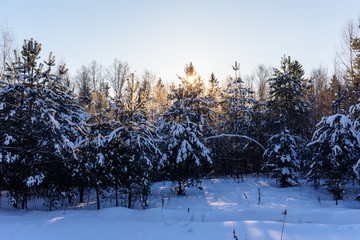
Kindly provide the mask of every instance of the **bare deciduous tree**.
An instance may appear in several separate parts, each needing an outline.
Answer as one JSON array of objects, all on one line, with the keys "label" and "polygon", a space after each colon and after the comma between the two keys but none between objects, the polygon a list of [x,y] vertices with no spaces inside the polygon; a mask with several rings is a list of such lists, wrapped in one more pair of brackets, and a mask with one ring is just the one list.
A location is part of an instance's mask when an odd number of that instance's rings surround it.
[{"label": "bare deciduous tree", "polygon": [[225,89],[226,89],[233,85],[234,79],[234,78],[229,75],[227,76],[226,76],[222,84],[222,88]]},{"label": "bare deciduous tree", "polygon": [[103,72],[103,68],[102,65],[93,60],[89,65],[87,68],[88,68],[88,72],[91,84],[94,91],[100,92],[104,92],[105,81],[105,77]]},{"label": "bare deciduous tree", "polygon": [[340,50],[337,53],[337,58],[338,60],[336,61],[338,70],[340,71],[341,75],[351,81],[351,76],[347,73],[352,72],[355,55],[354,51],[352,47],[352,41],[359,33],[359,29],[356,24],[354,20],[349,20],[343,31],[341,35],[342,37],[342,42],[340,46]]},{"label": "bare deciduous tree", "polygon": [[93,89],[92,89],[90,81],[89,72],[86,66],[82,66],[81,69],[78,70],[75,76],[75,84],[78,91],[78,94],[83,102],[84,100],[87,104],[90,100]]},{"label": "bare deciduous tree", "polygon": [[145,70],[142,77],[143,82],[147,82],[151,85],[155,85],[154,84],[156,80],[156,74],[148,70]]},{"label": "bare deciduous tree", "polygon": [[328,84],[328,74],[325,68],[320,66],[319,68],[314,69],[311,73],[311,78],[310,76],[311,82],[308,97],[312,107],[311,109],[313,118],[315,123],[319,122],[323,116],[331,115],[331,99]]},{"label": "bare deciduous tree", "polygon": [[130,77],[130,68],[128,64],[129,63],[118,61],[120,60],[115,59],[112,65],[107,68],[107,78],[113,90],[115,95],[115,99],[121,99],[123,95],[123,90],[126,79]]},{"label": "bare deciduous tree", "polygon": [[271,68],[267,67],[264,65],[261,64],[257,66],[255,70],[255,74],[257,82],[258,87],[257,92],[257,96],[259,101],[261,102],[265,102],[267,98],[268,94],[268,89],[267,80],[271,77],[272,73]]},{"label": "bare deciduous tree", "polygon": [[12,62],[12,52],[14,49],[14,35],[9,29],[7,26],[5,26],[1,28],[1,36],[0,51],[1,49],[0,55],[1,59],[0,66],[0,75],[1,77],[4,73],[6,69],[6,63],[8,63]]},{"label": "bare deciduous tree", "polygon": [[142,80],[141,85],[139,91],[141,91],[144,98],[149,99],[152,94],[152,89],[154,84],[156,80],[156,74],[151,72],[147,70],[145,70],[142,76]]},{"label": "bare deciduous tree", "polygon": [[342,42],[340,46],[340,50],[337,54],[336,63],[337,63],[336,70],[336,74],[340,73],[340,82],[342,82],[346,90],[346,96],[344,99],[344,110],[349,109],[349,107],[357,102],[359,98],[359,93],[360,85],[359,80],[355,77],[357,52],[356,48],[354,48],[354,43],[359,36],[360,32],[359,24],[360,24],[360,19],[356,22],[353,20],[349,20],[342,33]]},{"label": "bare deciduous tree", "polygon": [[155,85],[154,86],[153,92],[152,94],[151,109],[153,110],[154,114],[160,113],[161,111],[165,109],[167,102],[167,97],[168,93],[164,84],[161,78],[159,78],[159,79]]},{"label": "bare deciduous tree", "polygon": [[252,90],[254,89],[254,85],[255,77],[252,73],[251,75],[245,75],[244,79],[245,87],[246,88]]}]

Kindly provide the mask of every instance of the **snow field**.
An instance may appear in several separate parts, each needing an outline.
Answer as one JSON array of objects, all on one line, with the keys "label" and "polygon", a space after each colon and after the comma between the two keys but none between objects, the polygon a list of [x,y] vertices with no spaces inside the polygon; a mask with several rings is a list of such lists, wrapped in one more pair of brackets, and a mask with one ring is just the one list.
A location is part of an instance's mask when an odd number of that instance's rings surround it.
[{"label": "snow field", "polygon": [[[288,188],[278,188],[274,185],[274,181],[262,178],[250,177],[239,183],[231,179],[221,179],[205,180],[202,185],[204,190],[188,189],[185,196],[175,196],[169,191],[170,183],[157,183],[153,186],[148,209],[142,210],[120,208],[110,208],[99,210],[93,210],[91,205],[79,210],[62,210],[49,212],[43,211],[27,211],[5,210],[0,211],[0,240],[33,239],[39,240],[58,239],[131,239],[147,239],[151,240],[180,239],[198,240],[233,239],[233,229],[239,239],[280,239],[283,217],[282,212],[286,206],[287,211],[283,240],[297,239],[360,239],[360,217],[359,204],[354,199],[351,188],[347,197],[336,206],[332,196],[323,189],[316,190],[311,186],[304,183],[299,186]],[[258,206],[258,187],[261,193],[261,200]]]}]

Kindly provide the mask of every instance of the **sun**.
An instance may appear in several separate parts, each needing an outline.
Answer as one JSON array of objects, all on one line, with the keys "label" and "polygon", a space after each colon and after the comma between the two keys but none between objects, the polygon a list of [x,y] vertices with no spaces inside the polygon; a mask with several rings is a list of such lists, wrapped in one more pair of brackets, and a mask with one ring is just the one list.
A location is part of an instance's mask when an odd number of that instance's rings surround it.
[{"label": "sun", "polygon": [[193,76],[188,76],[188,78],[187,79],[190,84],[193,84],[195,81],[195,77]]}]

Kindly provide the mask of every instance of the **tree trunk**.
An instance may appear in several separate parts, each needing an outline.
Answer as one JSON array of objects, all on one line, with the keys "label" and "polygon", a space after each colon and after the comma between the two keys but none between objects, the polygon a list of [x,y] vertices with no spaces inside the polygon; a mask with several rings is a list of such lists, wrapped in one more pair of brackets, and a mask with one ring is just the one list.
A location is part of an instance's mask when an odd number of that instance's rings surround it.
[{"label": "tree trunk", "polygon": [[22,207],[23,211],[25,209],[27,209],[27,197],[23,197],[25,198],[22,200]]},{"label": "tree trunk", "polygon": [[115,179],[115,195],[116,207],[120,206],[119,205],[118,198],[118,188],[117,179]]},{"label": "tree trunk", "polygon": [[84,187],[82,184],[79,188],[80,196],[80,201],[81,203],[85,200],[83,200],[84,196]]},{"label": "tree trunk", "polygon": [[100,210],[100,200],[99,189],[100,188],[96,187],[96,192],[97,206],[97,210]]},{"label": "tree trunk", "polygon": [[178,191],[178,195],[183,195],[183,190],[182,185],[180,179],[178,182],[179,186]]},{"label": "tree trunk", "polygon": [[131,188],[127,189],[129,190],[128,197],[128,208],[130,209],[132,205],[132,193]]}]

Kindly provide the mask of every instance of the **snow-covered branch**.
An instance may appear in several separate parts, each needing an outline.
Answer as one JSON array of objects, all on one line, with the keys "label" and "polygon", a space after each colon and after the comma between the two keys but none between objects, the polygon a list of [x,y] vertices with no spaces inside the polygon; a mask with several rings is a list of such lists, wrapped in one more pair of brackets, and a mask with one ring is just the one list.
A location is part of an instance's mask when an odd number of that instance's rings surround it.
[{"label": "snow-covered branch", "polygon": [[207,140],[216,138],[227,137],[232,137],[243,138],[251,141],[257,144],[258,145],[265,151],[265,150],[264,146],[257,141],[252,138],[249,137],[245,135],[229,134],[219,134],[221,135],[211,136],[203,139]]}]

